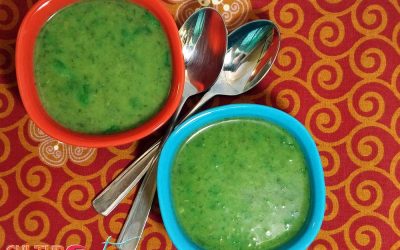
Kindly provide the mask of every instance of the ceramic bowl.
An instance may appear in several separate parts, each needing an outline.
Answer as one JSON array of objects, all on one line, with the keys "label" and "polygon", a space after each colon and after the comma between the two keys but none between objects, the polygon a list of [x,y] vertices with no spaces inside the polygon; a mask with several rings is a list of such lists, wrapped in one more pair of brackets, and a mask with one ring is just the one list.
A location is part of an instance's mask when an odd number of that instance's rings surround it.
[{"label": "ceramic bowl", "polygon": [[20,27],[16,44],[16,68],[17,78],[20,95],[26,110],[31,119],[47,134],[63,142],[79,146],[96,147],[116,146],[138,140],[150,134],[160,127],[172,116],[178,105],[183,91],[184,77],[184,65],[180,40],[177,27],[173,19],[167,10],[159,1],[137,0],[129,0],[134,4],[136,4],[150,11],[160,22],[168,38],[172,57],[172,62],[173,78],[171,84],[170,92],[165,104],[157,114],[143,124],[127,131],[106,135],[91,135],[74,132],[60,125],[49,116],[42,105],[37,92],[34,75],[34,67],[33,63],[35,42],[40,30],[53,14],[71,4],[78,2],[80,0],[40,0],[32,7],[25,17]]},{"label": "ceramic bowl", "polygon": [[281,249],[306,249],[309,244],[313,241],[320,229],[323,219],[325,204],[325,188],[323,171],[319,154],[316,146],[312,138],[306,128],[293,117],[279,110],[265,106],[250,104],[234,104],[210,109],[196,115],[186,121],[175,129],[165,144],[162,150],[159,161],[158,169],[157,186],[159,202],[163,221],[169,236],[177,248],[186,250],[197,249],[201,249],[185,233],[178,223],[174,208],[171,191],[171,172],[176,154],[183,144],[189,137],[203,128],[211,124],[217,123],[223,120],[233,118],[240,118],[261,119],[274,124],[282,128],[294,137],[299,144],[305,156],[308,168],[311,190],[310,208],[307,219],[299,233],[288,242],[281,246]]}]

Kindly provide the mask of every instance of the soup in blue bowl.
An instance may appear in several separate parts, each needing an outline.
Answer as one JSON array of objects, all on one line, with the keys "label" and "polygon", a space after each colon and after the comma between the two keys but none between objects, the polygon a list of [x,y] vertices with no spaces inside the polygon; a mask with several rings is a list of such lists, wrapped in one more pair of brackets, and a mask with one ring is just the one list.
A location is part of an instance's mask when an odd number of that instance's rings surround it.
[{"label": "soup in blue bowl", "polygon": [[309,133],[300,122],[291,116],[274,108],[251,104],[234,104],[207,110],[191,118],[178,127],[171,135],[162,150],[159,162],[157,186],[161,212],[167,232],[178,249],[305,249],[312,241],[319,231],[323,218],[325,202],[325,188],[321,161],[316,146]]}]

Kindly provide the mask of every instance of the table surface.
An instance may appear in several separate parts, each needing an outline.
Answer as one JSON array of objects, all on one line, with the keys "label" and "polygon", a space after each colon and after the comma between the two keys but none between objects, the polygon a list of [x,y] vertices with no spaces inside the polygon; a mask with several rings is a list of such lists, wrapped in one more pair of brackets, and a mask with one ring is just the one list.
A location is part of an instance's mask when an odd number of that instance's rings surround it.
[{"label": "table surface", "polygon": [[[293,115],[309,129],[318,146],[324,169],[327,194],[325,216],[321,231],[310,249],[400,249],[400,33],[400,1],[349,1],[316,0],[312,1],[288,0],[238,0],[220,1],[214,7],[223,12],[230,30],[251,19],[264,18],[273,20],[281,28],[282,46],[273,69],[257,88],[240,97],[215,99],[209,106],[231,103],[245,102],[271,105]],[[42,244],[66,246],[79,243],[89,249],[102,249],[102,244],[110,235],[113,242],[117,237],[136,192],[132,193],[113,213],[106,217],[96,214],[91,205],[92,199],[133,159],[146,148],[146,140],[119,147],[88,149],[63,144],[46,135],[30,121],[22,105],[15,79],[14,55],[16,34],[22,19],[34,0],[0,0],[0,249],[5,249],[7,245]],[[174,249],[164,229],[157,204],[153,208],[141,242],[141,249]],[[179,25],[199,4],[196,0],[180,1],[163,2],[169,9]],[[205,4],[211,1],[200,1]]]}]

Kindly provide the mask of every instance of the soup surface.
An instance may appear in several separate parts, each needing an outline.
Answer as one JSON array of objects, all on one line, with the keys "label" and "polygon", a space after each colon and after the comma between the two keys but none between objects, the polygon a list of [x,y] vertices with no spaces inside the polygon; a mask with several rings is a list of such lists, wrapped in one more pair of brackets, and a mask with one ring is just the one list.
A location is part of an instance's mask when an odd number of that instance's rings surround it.
[{"label": "soup surface", "polygon": [[305,159],[299,145],[292,136],[282,129],[266,121],[247,119],[234,119],[217,123],[206,127],[190,137],[183,145],[177,154],[171,174],[172,195],[177,218],[182,227],[187,234],[196,244],[205,249],[270,249],[278,246],[291,239],[301,228],[307,217],[310,203],[310,188],[309,177]]},{"label": "soup surface", "polygon": [[168,97],[172,76],[170,53],[170,49],[166,34],[158,20],[148,11],[130,2],[122,0],[86,0],[71,5],[56,13],[42,28],[35,45],[34,63],[35,79],[40,99],[44,107],[51,117],[65,127],[78,132],[93,134],[112,133],[126,130],[146,122],[158,112]]}]

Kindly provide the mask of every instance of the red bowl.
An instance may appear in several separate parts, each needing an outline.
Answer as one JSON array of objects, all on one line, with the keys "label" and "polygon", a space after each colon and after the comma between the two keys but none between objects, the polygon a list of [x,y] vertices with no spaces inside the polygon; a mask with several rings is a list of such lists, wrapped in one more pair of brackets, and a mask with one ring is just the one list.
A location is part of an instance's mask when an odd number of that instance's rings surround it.
[{"label": "red bowl", "polygon": [[25,109],[32,120],[48,135],[66,143],[79,146],[92,147],[103,147],[120,145],[138,140],[152,133],[164,124],[172,115],[178,106],[183,92],[184,76],[184,65],[180,40],[177,27],[172,17],[161,3],[155,0],[129,0],[132,2],[150,11],[160,22],[168,38],[171,52],[173,76],[169,95],[165,104],[159,112],[148,121],[141,125],[132,129],[119,133],[107,135],[96,135],[84,134],[72,131],[60,125],[49,116],[41,104],[36,87],[34,76],[34,67],[33,63],[35,42],[38,35],[41,29],[51,16],[61,9],[80,0],[40,0],[32,7],[25,17],[20,27],[16,44],[16,71],[19,90]]}]

